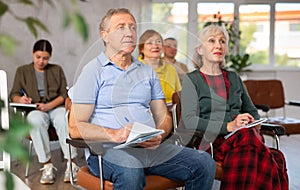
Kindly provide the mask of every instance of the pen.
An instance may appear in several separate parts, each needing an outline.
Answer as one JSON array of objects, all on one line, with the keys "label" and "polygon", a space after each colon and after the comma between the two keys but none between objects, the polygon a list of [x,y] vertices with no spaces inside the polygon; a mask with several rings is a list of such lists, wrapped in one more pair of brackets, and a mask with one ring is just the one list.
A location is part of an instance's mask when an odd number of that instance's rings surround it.
[{"label": "pen", "polygon": [[22,87],[21,91],[23,95],[27,97],[27,95],[24,89]]},{"label": "pen", "polygon": [[129,122],[129,119],[126,117],[124,117],[125,121],[128,122]]}]

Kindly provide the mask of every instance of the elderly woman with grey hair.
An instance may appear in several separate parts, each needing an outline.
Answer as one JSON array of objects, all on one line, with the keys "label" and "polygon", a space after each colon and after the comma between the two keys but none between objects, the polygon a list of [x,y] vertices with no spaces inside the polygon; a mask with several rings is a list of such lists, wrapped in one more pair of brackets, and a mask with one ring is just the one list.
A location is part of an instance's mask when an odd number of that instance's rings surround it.
[{"label": "elderly woman with grey hair", "polygon": [[[225,69],[225,57],[228,47],[229,35],[224,27],[217,25],[209,25],[200,31],[193,61],[196,70],[187,74],[183,82],[181,95],[182,111],[182,120],[185,127],[204,132],[204,137],[199,145],[199,149],[208,150],[210,149],[209,143],[212,143],[214,148],[213,153],[215,161],[222,165],[222,170],[221,189],[288,189],[288,178],[285,165],[285,159],[282,153],[278,150],[269,149],[263,142],[263,138],[260,134],[260,125],[249,128],[240,128],[259,119],[260,117],[256,108],[252,102],[242,81],[237,73]],[[223,136],[240,129],[227,139]]]}]

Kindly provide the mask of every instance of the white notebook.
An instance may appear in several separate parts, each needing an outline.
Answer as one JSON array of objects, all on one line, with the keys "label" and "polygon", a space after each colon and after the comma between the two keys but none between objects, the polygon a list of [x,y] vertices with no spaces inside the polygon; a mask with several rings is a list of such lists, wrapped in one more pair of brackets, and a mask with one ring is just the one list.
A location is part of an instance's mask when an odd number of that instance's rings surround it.
[{"label": "white notebook", "polygon": [[161,134],[162,134],[166,131],[162,130],[156,129],[146,125],[136,122],[135,123],[134,121],[133,126],[129,135],[126,142],[122,144],[118,145],[113,148],[118,149],[130,146],[134,146],[138,144],[139,143],[143,142]]},{"label": "white notebook", "polygon": [[38,106],[35,104],[30,104],[18,103],[14,103],[12,102],[8,104],[12,107],[24,107],[35,108]]},{"label": "white notebook", "polygon": [[225,136],[223,137],[226,139],[227,139],[241,129],[254,127],[255,126],[264,122],[268,120],[267,118],[262,118],[258,120],[248,124],[237,129],[233,131]]}]

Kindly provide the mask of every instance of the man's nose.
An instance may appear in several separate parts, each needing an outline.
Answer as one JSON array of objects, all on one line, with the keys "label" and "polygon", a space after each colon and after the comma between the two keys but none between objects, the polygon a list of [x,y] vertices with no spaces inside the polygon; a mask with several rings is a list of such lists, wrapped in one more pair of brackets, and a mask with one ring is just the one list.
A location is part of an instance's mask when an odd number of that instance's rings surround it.
[{"label": "man's nose", "polygon": [[125,27],[125,34],[127,35],[131,35],[136,31],[134,30],[129,26],[126,26],[128,27]]}]

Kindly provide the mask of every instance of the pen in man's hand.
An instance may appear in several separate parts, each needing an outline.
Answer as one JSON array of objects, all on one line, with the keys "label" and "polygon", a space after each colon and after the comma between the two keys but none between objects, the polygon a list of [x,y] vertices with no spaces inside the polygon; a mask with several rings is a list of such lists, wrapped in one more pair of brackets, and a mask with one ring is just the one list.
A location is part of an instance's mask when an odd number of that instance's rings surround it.
[{"label": "pen in man's hand", "polygon": [[124,117],[125,121],[128,122],[129,122],[129,119],[126,117]]}]

